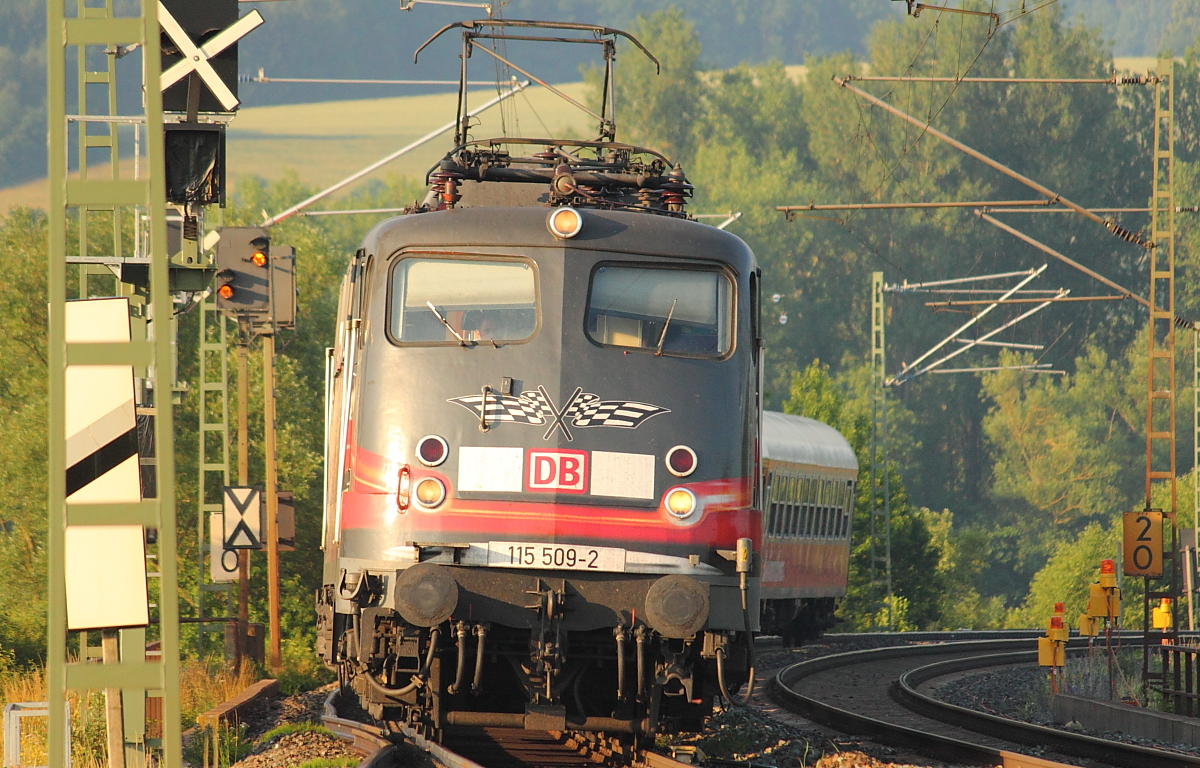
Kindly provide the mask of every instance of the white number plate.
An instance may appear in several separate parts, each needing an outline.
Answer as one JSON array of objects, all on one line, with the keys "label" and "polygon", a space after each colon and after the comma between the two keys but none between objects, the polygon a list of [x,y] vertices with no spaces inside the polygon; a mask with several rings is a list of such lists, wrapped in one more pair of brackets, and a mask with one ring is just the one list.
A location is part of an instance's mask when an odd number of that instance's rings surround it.
[{"label": "white number plate", "polygon": [[488,566],[503,567],[611,572],[624,572],[626,551],[620,548],[514,542],[493,542],[488,543],[488,555],[487,562]]}]

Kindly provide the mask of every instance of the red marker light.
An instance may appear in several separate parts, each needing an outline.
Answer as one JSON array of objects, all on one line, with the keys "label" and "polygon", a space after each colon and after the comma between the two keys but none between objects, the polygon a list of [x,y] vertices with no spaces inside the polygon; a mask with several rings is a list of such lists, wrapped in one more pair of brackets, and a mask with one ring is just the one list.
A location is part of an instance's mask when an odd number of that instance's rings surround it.
[{"label": "red marker light", "polygon": [[446,460],[448,453],[448,446],[445,440],[439,436],[429,435],[420,440],[417,445],[417,456],[420,461],[427,466],[438,466]]},{"label": "red marker light", "polygon": [[1065,613],[1065,608],[1063,602],[1056,602],[1054,605],[1054,614],[1061,614]]},{"label": "red marker light", "polygon": [[687,477],[695,471],[698,461],[695,452],[689,447],[682,445],[677,445],[668,451],[666,457],[667,468],[671,474],[680,477]]},{"label": "red marker light", "polygon": [[1055,616],[1050,619],[1050,629],[1063,629],[1063,618],[1060,616]]},{"label": "red marker light", "polygon": [[1115,561],[1111,559],[1101,560],[1100,571],[1103,574],[1115,574]]}]

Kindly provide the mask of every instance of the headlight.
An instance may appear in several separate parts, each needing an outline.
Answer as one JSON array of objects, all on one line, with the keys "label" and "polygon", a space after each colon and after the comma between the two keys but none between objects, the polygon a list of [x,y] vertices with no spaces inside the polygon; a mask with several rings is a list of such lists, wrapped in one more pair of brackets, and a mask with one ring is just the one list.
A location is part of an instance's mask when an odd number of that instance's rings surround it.
[{"label": "headlight", "polygon": [[685,519],[697,509],[697,500],[693,492],[686,488],[679,487],[669,491],[666,497],[665,505],[668,512],[673,516],[680,519]]},{"label": "headlight", "polygon": [[548,230],[558,239],[567,239],[575,237],[581,230],[583,226],[582,215],[575,209],[568,207],[562,207],[551,212],[547,219]]},{"label": "headlight", "polygon": [[416,488],[416,496],[419,503],[426,508],[434,508],[440,505],[444,500],[446,496],[446,489],[443,483],[439,479],[432,477],[426,477],[418,482]]}]

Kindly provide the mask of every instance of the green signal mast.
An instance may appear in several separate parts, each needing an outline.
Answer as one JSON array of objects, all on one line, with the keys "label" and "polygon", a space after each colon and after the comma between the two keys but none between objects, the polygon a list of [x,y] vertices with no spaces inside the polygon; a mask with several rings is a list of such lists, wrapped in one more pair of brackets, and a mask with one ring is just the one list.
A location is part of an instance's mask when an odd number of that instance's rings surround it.
[{"label": "green signal mast", "polygon": [[[48,3],[49,229],[49,457],[48,494],[49,592],[48,645],[49,765],[67,765],[70,733],[66,703],[70,692],[105,691],[110,710],[123,714],[108,722],[110,766],[145,765],[148,750],[158,752],[157,763],[169,767],[181,765],[180,714],[178,682],[179,650],[173,426],[169,383],[173,365],[164,168],[160,43],[157,3],[144,0],[137,16],[117,16],[113,0],[95,6],[84,1],[52,0]],[[158,460],[149,465],[154,495],[137,501],[106,502],[102,494],[68,502],[68,465],[69,369],[79,366],[84,377],[114,366],[126,366],[153,387],[153,401],[143,399],[139,411],[150,418]],[[85,536],[147,542],[148,552],[131,546],[120,567],[145,570],[145,558],[157,558],[157,590],[119,596],[147,620],[109,625],[103,623],[107,605],[88,628],[103,629],[104,664],[72,658],[71,628],[84,621],[68,612],[69,595],[81,579],[107,577],[109,563],[99,562],[89,575],[66,557],[71,542]],[[126,327],[126,340],[69,340],[67,291],[68,263],[105,264],[116,261],[138,265],[149,274],[141,322]],[[139,48],[140,54],[121,65],[122,73],[139,69],[144,105],[140,113],[120,115],[117,94],[119,59]],[[122,229],[131,220],[146,229],[145,256],[131,258],[122,252]],[[146,698],[161,697],[161,737],[149,738],[146,726]],[[146,650],[147,625],[156,624],[161,656],[151,659]],[[108,246],[88,235],[88,227],[113,229]],[[89,254],[89,246],[107,252]]]},{"label": "green signal mast", "polygon": [[892,577],[890,487],[887,459],[887,433],[886,400],[887,378],[885,352],[885,331],[886,313],[883,272],[873,272],[871,287],[871,334],[872,408],[870,456],[870,526],[869,530],[870,552],[870,574],[869,583],[872,624],[877,623],[880,612],[886,608],[886,629],[891,632],[894,623],[893,614],[894,595]]}]

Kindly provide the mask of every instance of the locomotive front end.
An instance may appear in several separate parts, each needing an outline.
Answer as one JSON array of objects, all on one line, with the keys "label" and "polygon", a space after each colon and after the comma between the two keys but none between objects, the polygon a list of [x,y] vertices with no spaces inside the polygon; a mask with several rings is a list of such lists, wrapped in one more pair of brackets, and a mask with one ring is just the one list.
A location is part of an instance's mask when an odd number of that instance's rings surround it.
[{"label": "locomotive front end", "polygon": [[339,667],[373,715],[412,722],[434,733],[453,725],[577,728],[641,734],[698,723],[710,712],[714,696],[743,687],[749,672],[749,638],[758,627],[758,553],[763,535],[758,507],[759,361],[756,264],[747,246],[734,236],[680,217],[598,208],[479,205],[461,206],[388,220],[369,234],[348,273],[342,296],[342,331],[330,362],[325,586],[318,595],[321,652],[328,664]]}]

